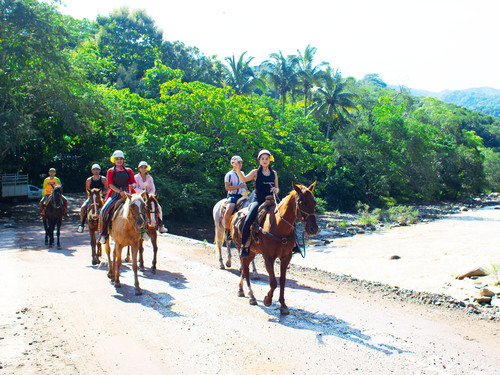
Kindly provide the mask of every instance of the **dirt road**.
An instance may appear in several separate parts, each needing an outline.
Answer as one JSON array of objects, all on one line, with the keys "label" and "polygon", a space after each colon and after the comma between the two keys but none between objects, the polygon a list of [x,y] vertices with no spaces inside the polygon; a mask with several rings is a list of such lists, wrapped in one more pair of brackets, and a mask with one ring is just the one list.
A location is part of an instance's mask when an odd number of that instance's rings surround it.
[{"label": "dirt road", "polygon": [[[122,288],[115,290],[106,277],[106,263],[92,267],[87,233],[75,234],[73,226],[63,225],[62,250],[48,249],[42,244],[42,227],[39,223],[0,229],[0,264],[2,268],[0,275],[0,374],[333,374],[500,374],[500,323],[471,318],[460,311],[404,303],[334,282],[323,274],[290,269],[285,298],[292,314],[280,318],[276,293],[274,303],[267,309],[261,302],[268,289],[266,276],[254,283],[254,292],[259,302],[258,306],[249,306],[247,297],[237,298],[238,271],[239,261],[235,259],[231,270],[218,270],[213,245],[170,235],[159,236],[158,272],[154,275],[147,270],[139,276],[144,295],[134,296],[132,265],[126,263],[122,270]],[[146,267],[151,266],[152,248],[146,246]]]}]

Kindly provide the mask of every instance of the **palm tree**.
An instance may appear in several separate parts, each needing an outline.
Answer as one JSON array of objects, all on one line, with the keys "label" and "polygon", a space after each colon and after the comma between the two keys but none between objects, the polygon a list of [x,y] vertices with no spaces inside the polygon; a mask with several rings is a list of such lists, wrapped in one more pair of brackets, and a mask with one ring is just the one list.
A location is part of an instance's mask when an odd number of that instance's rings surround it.
[{"label": "palm tree", "polygon": [[226,74],[226,81],[227,85],[232,87],[237,95],[244,95],[251,94],[256,87],[263,88],[264,84],[263,81],[255,77],[253,70],[249,65],[253,58],[254,57],[250,57],[245,60],[244,56],[247,52],[246,51],[241,54],[237,62],[234,56],[224,58],[229,64],[230,70]]},{"label": "palm tree", "polygon": [[351,110],[358,110],[356,101],[359,97],[355,94],[345,91],[347,85],[355,80],[351,77],[343,79],[338,71],[334,71],[331,67],[328,66],[324,78],[324,85],[315,89],[313,93],[313,100],[311,114],[326,116],[328,123],[326,138],[329,139],[330,129],[335,121],[338,126],[349,122],[350,114]]},{"label": "palm tree", "polygon": [[299,64],[299,78],[303,89],[304,101],[304,116],[308,115],[307,114],[307,103],[311,93],[312,88],[317,85],[320,80],[325,73],[321,68],[323,66],[327,64],[324,62],[317,66],[314,66],[313,63],[314,56],[318,49],[308,44],[305,49],[303,55],[301,51],[297,50],[298,54]]},{"label": "palm tree", "polygon": [[298,59],[296,55],[283,56],[281,51],[278,53],[274,53],[270,54],[270,59],[265,61],[261,65],[261,76],[273,85],[278,99],[281,98],[282,104],[282,109],[284,112],[287,93],[291,91],[296,87],[298,80],[298,72],[297,67],[298,63]]}]

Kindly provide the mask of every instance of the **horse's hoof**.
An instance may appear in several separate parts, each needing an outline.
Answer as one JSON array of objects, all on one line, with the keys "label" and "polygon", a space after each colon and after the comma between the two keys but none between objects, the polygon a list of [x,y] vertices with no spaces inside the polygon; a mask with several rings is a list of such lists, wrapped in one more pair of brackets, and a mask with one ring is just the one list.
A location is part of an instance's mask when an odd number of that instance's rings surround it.
[{"label": "horse's hoof", "polygon": [[229,260],[226,262],[226,265],[229,269],[231,266],[231,260]]},{"label": "horse's hoof", "polygon": [[135,294],[136,296],[138,295],[142,295],[142,290],[140,288],[136,288],[135,290]]},{"label": "horse's hoof", "polygon": [[121,283],[120,282],[116,282],[115,280],[114,284],[115,288],[120,288],[121,287]]},{"label": "horse's hoof", "polygon": [[270,306],[272,302],[272,298],[270,298],[267,296],[265,297],[263,302],[266,307],[269,307]]},{"label": "horse's hoof", "polygon": [[249,304],[252,305],[257,305],[257,300],[253,297],[252,296],[249,300]]},{"label": "horse's hoof", "polygon": [[151,270],[152,273],[155,274],[156,274],[156,267],[152,267]]},{"label": "horse's hoof", "polygon": [[286,307],[281,307],[280,309],[281,315],[288,315],[290,313],[288,308]]},{"label": "horse's hoof", "polygon": [[144,272],[145,270],[144,266],[140,266],[139,269],[141,272]]},{"label": "horse's hoof", "polygon": [[45,245],[48,245],[48,241],[45,241]]},{"label": "horse's hoof", "polygon": [[129,263],[130,262],[130,258],[128,257],[126,257],[124,261],[124,262]]},{"label": "horse's hoof", "polygon": [[97,260],[96,259],[92,259],[92,265],[98,265],[100,262]]},{"label": "horse's hoof", "polygon": [[241,288],[238,292],[238,297],[245,297],[245,294],[243,290]]},{"label": "horse's hoof", "polygon": [[221,270],[224,270],[225,268],[224,264],[221,263],[219,267]]}]

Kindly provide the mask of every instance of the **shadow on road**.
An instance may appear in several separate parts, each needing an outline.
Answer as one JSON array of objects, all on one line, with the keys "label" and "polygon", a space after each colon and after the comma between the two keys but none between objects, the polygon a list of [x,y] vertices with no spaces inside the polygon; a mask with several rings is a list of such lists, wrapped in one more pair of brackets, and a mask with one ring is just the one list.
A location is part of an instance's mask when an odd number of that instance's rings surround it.
[{"label": "shadow on road", "polygon": [[153,309],[162,315],[162,317],[180,317],[182,315],[175,312],[171,309],[175,304],[172,296],[167,293],[159,292],[161,293],[154,293],[146,289],[142,289],[142,295],[136,296],[134,287],[129,285],[122,284],[120,288],[115,289],[117,294],[112,296],[122,302],[135,304],[139,303],[144,306]]},{"label": "shadow on road", "polygon": [[300,329],[309,330],[316,333],[316,338],[319,344],[324,344],[323,339],[324,336],[333,336],[359,344],[387,355],[410,353],[411,352],[400,349],[394,346],[375,342],[372,337],[363,333],[358,329],[350,327],[349,323],[331,315],[312,313],[308,311],[300,309],[290,309],[290,315],[281,316],[279,306],[274,305],[269,308],[259,305],[260,308],[272,317],[269,321],[273,323],[280,324],[295,329]]}]

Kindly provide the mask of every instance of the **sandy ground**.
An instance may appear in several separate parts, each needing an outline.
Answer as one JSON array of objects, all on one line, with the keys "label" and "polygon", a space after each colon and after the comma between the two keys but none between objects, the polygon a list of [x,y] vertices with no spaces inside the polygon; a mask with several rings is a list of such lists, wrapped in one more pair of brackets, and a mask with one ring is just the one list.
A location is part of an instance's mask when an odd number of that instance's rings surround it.
[{"label": "sandy ground", "polygon": [[[495,264],[500,264],[500,206],[491,206],[447,216],[438,220],[411,226],[394,228],[359,236],[333,240],[329,245],[309,247],[305,258],[296,257],[293,263],[305,267],[316,268],[336,273],[348,274],[357,278],[384,283],[418,291],[444,293],[460,300],[466,299],[477,294],[477,290],[481,283],[487,281],[498,281],[494,275],[478,280],[466,279],[458,281],[455,277],[477,267],[488,269]],[[397,260],[389,259],[395,255],[400,256]]]},{"label": "sandy ground", "polygon": [[[404,303],[338,284],[323,276],[290,269],[285,298],[292,314],[280,317],[276,292],[274,304],[267,308],[261,302],[268,290],[267,278],[254,282],[254,292],[259,302],[258,306],[249,306],[247,297],[237,298],[238,269],[219,270],[214,245],[170,235],[162,235],[159,240],[158,272],[154,275],[147,269],[139,278],[144,295],[135,297],[130,263],[122,268],[122,288],[116,290],[107,279],[105,261],[99,267],[91,266],[88,232],[76,235],[73,225],[63,227],[62,250],[44,247],[41,223],[25,223],[10,228],[0,227],[0,262],[2,269],[0,276],[0,373],[11,374],[273,374],[500,374],[500,324],[474,318],[457,311]],[[405,286],[442,289],[443,283],[454,283],[452,276],[460,267],[495,262],[499,212],[486,209],[411,227],[335,241],[331,246],[309,249],[306,259],[294,257],[292,263]],[[146,267],[151,265],[152,249],[146,246]],[[387,258],[395,253],[402,257],[397,262]],[[482,224],[467,235],[466,228]],[[233,258],[233,267],[238,267],[238,260]]]}]

